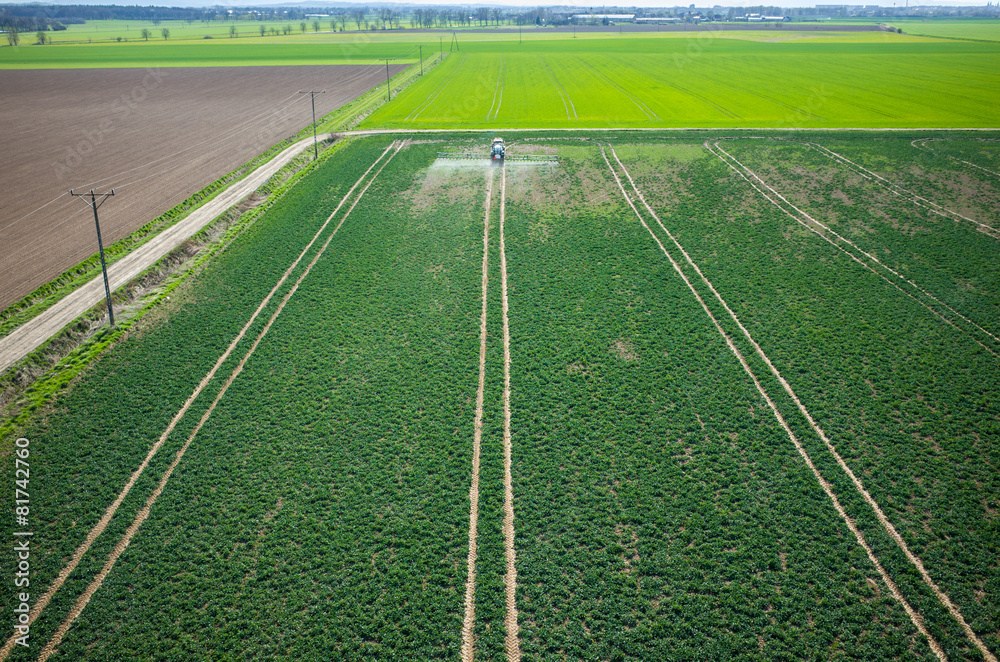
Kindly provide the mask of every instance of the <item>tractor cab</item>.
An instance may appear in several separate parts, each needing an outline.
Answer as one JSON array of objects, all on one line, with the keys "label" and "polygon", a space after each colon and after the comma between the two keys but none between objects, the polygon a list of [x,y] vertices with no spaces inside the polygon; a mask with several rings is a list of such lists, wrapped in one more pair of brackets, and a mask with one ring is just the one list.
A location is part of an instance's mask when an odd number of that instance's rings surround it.
[{"label": "tractor cab", "polygon": [[503,138],[498,137],[493,140],[490,155],[492,160],[503,160],[505,156],[505,148]]}]

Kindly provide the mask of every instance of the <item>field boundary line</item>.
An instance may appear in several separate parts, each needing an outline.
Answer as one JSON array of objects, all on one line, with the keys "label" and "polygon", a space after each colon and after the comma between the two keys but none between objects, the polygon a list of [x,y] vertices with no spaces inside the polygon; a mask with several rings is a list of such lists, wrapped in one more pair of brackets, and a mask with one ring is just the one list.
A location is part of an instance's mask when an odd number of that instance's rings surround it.
[{"label": "field boundary line", "polygon": [[950,215],[957,219],[967,221],[977,226],[979,231],[995,239],[1000,239],[1000,229],[980,222],[932,201],[892,182],[842,155],[816,143],[808,142],[806,145],[835,161],[847,166],[862,176],[890,191],[896,196],[908,195],[916,205],[920,206],[937,215],[942,216]]},{"label": "field boundary line", "polygon": [[492,195],[493,172],[491,168],[486,181],[486,189],[481,286],[482,303],[480,321],[479,371],[474,422],[472,468],[470,491],[469,549],[467,563],[467,578],[465,598],[465,613],[462,631],[462,662],[470,662],[474,660],[475,593],[476,577],[479,482],[483,410],[484,406],[485,376],[487,341],[488,248],[489,240],[489,219]]},{"label": "field boundary line", "polygon": [[[263,300],[214,365],[198,384],[149,451],[143,461],[131,475],[126,484],[98,522],[90,531],[84,541],[75,551],[70,561],[59,574],[43,595],[36,602],[29,615],[29,624],[34,622],[82,559],[91,546],[106,528],[122,503],[158,451],[186,413],[239,343],[260,314],[318,239],[333,217],[356,188],[393,146],[395,142],[383,152],[348,192],[334,211]],[[13,635],[0,650],[0,660],[7,659],[15,644]]]},{"label": "field boundary line", "polygon": [[[974,341],[995,357],[1000,358],[999,354],[926,303],[901,287],[883,274],[819,230],[815,226],[822,228],[856,250],[893,275],[971,326],[1000,343],[999,338],[973,321],[949,306],[911,280],[906,278],[827,226],[806,213],[790,202],[765,182],[755,173],[729,154],[716,143],[710,146],[707,140],[704,145],[707,150],[724,162],[770,202],[780,210],[805,228],[820,237],[859,264],[881,278],[901,292],[923,306],[942,321],[956,329],[964,332]],[[750,177],[755,179],[803,217],[802,219],[789,211],[752,181]],[[740,167],[748,173],[741,172]]]},{"label": "field boundary line", "polygon": [[517,581],[512,478],[512,448],[510,394],[510,336],[508,312],[509,308],[508,299],[507,270],[505,243],[505,198],[506,186],[505,167],[501,165],[501,184],[499,222],[502,309],[503,329],[504,388],[503,397],[504,421],[504,515],[503,526],[506,567],[504,578],[506,598],[506,633],[505,644],[508,662],[519,662],[521,657],[516,591]]},{"label": "field boundary line", "polygon": [[427,98],[412,111],[403,121],[408,122],[416,121],[419,116],[431,105],[450,83],[455,76],[463,67],[468,57],[467,55],[463,55],[456,67],[435,90],[428,94]]},{"label": "field boundary line", "polygon": [[[934,154],[940,154],[925,145],[927,142],[936,141],[944,141],[944,138],[924,138],[911,141],[911,146],[928,152]],[[1000,177],[1000,172],[996,172],[968,161],[948,154],[943,155],[949,158],[961,162],[983,171],[996,177]]]},{"label": "field boundary line", "polygon": [[[843,507],[829,482],[823,477],[800,441],[796,436],[732,339],[726,332],[674,258],[643,218],[626,191],[602,147],[602,155],[623,196],[643,226],[652,237],[678,274],[683,280],[739,362],[771,409],[776,418],[813,474],[839,514],[864,550],[894,597],[902,606],[919,632],[925,636],[931,649],[939,659],[945,662],[947,658],[943,650],[924,625],[923,618],[906,600],[867,542],[863,534]],[[686,252],[664,227],[667,234],[686,256]],[[612,148],[612,152],[626,176],[630,177]],[[635,191],[645,205],[643,198],[633,184]]]},{"label": "field boundary line", "polygon": [[687,262],[691,266],[714,295],[766,365],[831,454],[838,465],[850,479],[857,491],[874,512],[879,522],[908,559],[917,569],[925,583],[959,624],[970,641],[977,647],[988,662],[997,662],[997,659],[974,632],[965,620],[959,609],[931,578],[921,559],[911,551],[902,537],[860,480],[839,453],[830,439],[805,407],[792,388],[732,310],[683,247],[664,225],[658,216],[647,203],[626,169],[620,161],[612,148],[612,152],[642,203],[682,254]]},{"label": "field boundary line", "polygon": [[[576,110],[571,98],[568,93],[558,80],[548,63],[540,57],[537,57],[539,61],[549,77],[561,100],[563,102],[566,113],[567,119],[579,119],[577,115]],[[570,110],[572,107],[573,117],[570,117]]]}]

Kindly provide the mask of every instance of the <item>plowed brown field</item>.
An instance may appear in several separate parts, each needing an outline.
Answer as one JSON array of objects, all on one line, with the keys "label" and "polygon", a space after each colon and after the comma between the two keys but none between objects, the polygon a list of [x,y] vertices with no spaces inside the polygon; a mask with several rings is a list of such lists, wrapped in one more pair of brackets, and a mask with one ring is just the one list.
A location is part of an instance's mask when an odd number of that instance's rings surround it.
[{"label": "plowed brown field", "polygon": [[[116,196],[99,209],[104,246],[122,238],[274,144],[294,134],[312,121],[309,94],[296,94],[301,89],[327,89],[315,98],[317,118],[347,103],[384,79],[385,69],[378,66],[320,66],[0,71],[0,119],[5,131],[5,151],[0,163],[0,178],[5,190],[0,203],[0,308],[5,307],[97,251],[97,244],[91,209],[68,195],[68,190],[115,189]],[[393,75],[405,67],[389,68]]]}]

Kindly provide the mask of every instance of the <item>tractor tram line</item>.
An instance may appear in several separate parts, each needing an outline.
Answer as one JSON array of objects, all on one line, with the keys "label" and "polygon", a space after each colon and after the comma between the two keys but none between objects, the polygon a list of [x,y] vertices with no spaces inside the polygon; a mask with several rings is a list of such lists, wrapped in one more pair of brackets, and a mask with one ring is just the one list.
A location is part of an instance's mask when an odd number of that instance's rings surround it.
[{"label": "tractor tram line", "polygon": [[[842,505],[832,486],[820,472],[802,443],[794,432],[736,344],[732,336],[726,331],[705,300],[694,285],[679,263],[650,226],[625,188],[617,171],[602,148],[602,155],[617,186],[626,202],[698,302],[743,368],[806,464],[837,512],[866,554],[892,595],[901,605],[916,629],[925,637],[929,647],[942,662],[948,659],[943,649],[924,624],[924,618],[910,605],[873,550],[864,535]],[[720,295],[672,234],[667,230],[636,187],[630,175],[611,147],[611,154],[624,176],[628,179],[634,194],[657,224],[727,312],[798,405],[817,432],[826,440],[791,389]]]}]

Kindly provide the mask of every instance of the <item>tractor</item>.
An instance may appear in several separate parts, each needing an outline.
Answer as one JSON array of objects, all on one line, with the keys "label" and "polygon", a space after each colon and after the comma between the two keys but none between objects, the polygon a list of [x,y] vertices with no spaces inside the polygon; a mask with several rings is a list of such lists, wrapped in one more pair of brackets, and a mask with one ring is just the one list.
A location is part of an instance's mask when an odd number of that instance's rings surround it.
[{"label": "tractor", "polygon": [[[495,165],[503,165],[508,162],[514,162],[539,165],[548,164],[558,164],[558,158],[553,155],[529,154],[517,154],[507,155],[504,140],[499,137],[495,137],[490,145],[489,154],[490,161]],[[441,159],[461,160],[466,161],[470,160],[475,161],[482,159],[482,153],[460,152],[439,152],[437,156]]]},{"label": "tractor", "polygon": [[494,161],[503,161],[505,157],[505,147],[503,139],[499,137],[497,137],[493,140],[490,152],[491,159]]}]

